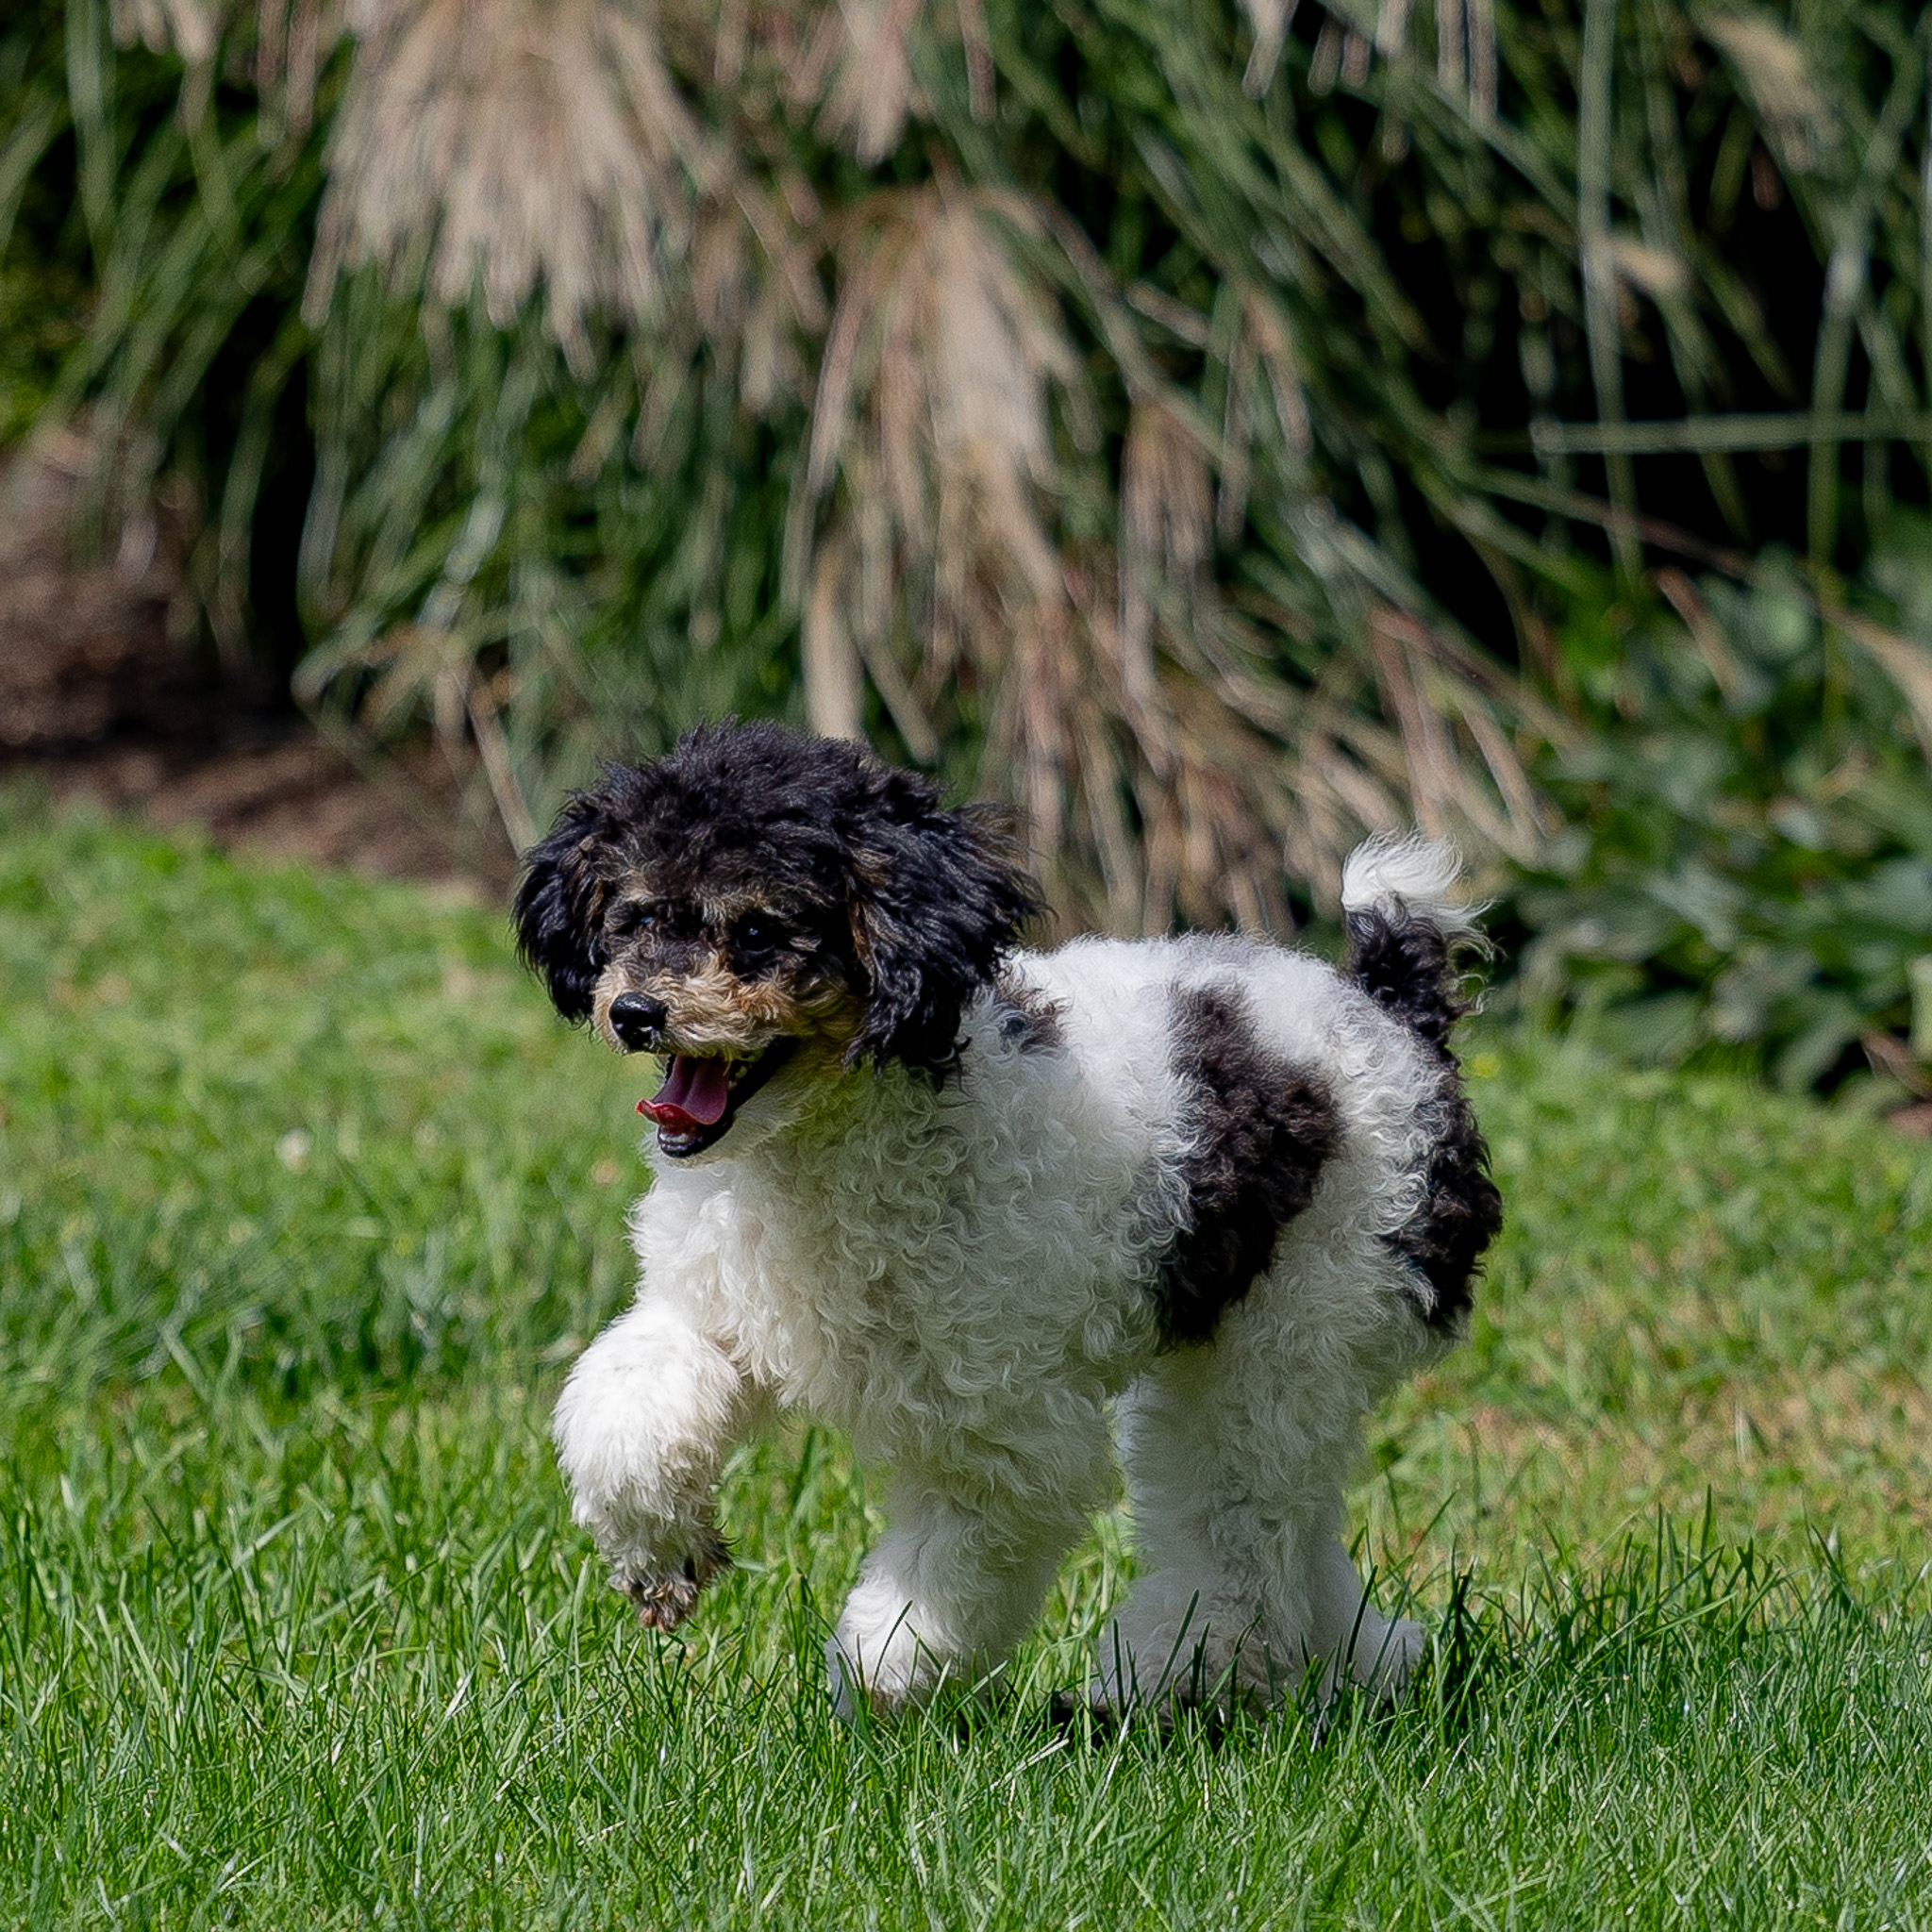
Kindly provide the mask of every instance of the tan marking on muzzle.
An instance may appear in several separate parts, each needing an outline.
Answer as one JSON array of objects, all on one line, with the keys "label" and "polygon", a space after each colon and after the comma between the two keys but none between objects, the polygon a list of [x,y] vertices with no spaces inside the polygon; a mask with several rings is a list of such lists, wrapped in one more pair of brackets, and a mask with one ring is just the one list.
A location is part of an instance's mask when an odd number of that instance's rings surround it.
[{"label": "tan marking on muzzle", "polygon": [[862,1003],[841,987],[822,987],[804,991],[788,979],[741,980],[715,958],[693,973],[636,977],[619,968],[609,969],[599,981],[593,998],[593,1024],[600,1035],[620,1051],[626,1051],[609,1023],[611,1002],[628,991],[660,1000],[668,1012],[660,1048],[665,1055],[751,1057],[783,1036],[817,1041],[842,1048],[858,1036],[863,1018]]}]

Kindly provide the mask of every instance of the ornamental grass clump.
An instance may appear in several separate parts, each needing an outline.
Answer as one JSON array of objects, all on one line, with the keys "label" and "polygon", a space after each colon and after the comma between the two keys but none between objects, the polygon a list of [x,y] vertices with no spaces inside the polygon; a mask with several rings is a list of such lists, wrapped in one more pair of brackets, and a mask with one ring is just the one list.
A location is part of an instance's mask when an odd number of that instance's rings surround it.
[{"label": "ornamental grass clump", "polygon": [[278,625],[300,647],[297,691],[337,726],[379,741],[428,728],[519,843],[601,756],[651,750],[696,716],[768,712],[857,733],[1016,807],[1061,912],[1074,924],[1292,924],[1291,881],[1332,894],[1340,857],[1364,830],[1412,821],[1546,877],[1569,746],[1606,728],[1568,684],[1557,640],[1574,610],[1674,561],[1737,575],[1767,539],[1787,544],[1814,601],[1886,629],[1889,703],[1924,674],[1925,641],[1890,622],[1883,596],[1844,598],[1897,511],[1926,498],[1926,76],[1932,27],[1902,0],[1842,14],[1642,0],[31,0],[4,34],[0,225],[16,259],[87,279],[92,306],[46,409],[87,427],[110,507],[164,469],[188,475],[205,508],[193,575],[212,636],[236,657]]}]

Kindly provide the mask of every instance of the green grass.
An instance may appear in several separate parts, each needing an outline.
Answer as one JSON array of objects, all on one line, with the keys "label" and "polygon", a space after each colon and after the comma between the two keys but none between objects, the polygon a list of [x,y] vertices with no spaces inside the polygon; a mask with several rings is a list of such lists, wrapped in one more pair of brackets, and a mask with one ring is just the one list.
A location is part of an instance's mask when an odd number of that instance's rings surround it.
[{"label": "green grass", "polygon": [[1058,1739],[1042,1721],[1124,1574],[1124,1528],[1109,1518],[1071,1563],[1005,1706],[850,1733],[828,1718],[818,1647],[865,1535],[865,1492],[836,1440],[797,1429],[734,1462],[723,1513],[746,1559],[676,1642],[639,1634],[569,1524],[542,1430],[562,1362],[626,1294],[622,1209],[635,1179],[634,1074],[558,1025],[510,962],[502,916],[399,889],[257,868],[42,808],[0,797],[0,1922],[27,1925],[1076,1925],[1932,1924],[1932,1627],[1926,1602],[1932,1156],[1872,1124],[1723,1081],[1621,1074],[1574,1051],[1494,1031],[1475,1041],[1476,1089],[1512,1216],[1470,1346],[1377,1421],[1356,1516],[1386,1597],[1411,1591],[1441,1634],[1417,1700],[1391,1717],[1347,1706],[1319,1733],[1297,1716],[1210,1737]]}]

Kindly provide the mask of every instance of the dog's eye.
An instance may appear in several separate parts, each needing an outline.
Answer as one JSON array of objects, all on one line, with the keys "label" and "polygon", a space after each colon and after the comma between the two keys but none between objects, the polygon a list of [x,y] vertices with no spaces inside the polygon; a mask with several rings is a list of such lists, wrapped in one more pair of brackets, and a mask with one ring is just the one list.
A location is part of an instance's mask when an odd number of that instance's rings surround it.
[{"label": "dog's eye", "polygon": [[739,920],[733,927],[731,937],[734,950],[741,954],[754,955],[768,953],[775,949],[781,941],[782,932],[777,923],[769,918],[753,915]]},{"label": "dog's eye", "polygon": [[612,919],[613,928],[620,937],[626,937],[652,929],[658,923],[657,915],[650,908],[632,902],[619,906]]}]

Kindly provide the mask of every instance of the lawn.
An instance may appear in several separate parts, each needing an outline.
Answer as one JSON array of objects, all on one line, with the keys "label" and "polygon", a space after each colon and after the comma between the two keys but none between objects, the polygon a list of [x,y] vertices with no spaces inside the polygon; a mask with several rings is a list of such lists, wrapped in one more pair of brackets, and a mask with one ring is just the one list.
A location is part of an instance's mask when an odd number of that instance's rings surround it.
[{"label": "lawn", "polygon": [[818,1649],[866,1535],[865,1491],[837,1439],[797,1427],[734,1462],[723,1511],[743,1561],[676,1641],[639,1633],[569,1522],[543,1433],[563,1364],[627,1294],[623,1210],[638,1182],[635,1071],[566,1031],[515,969],[501,914],[401,888],[258,867],[45,809],[19,791],[0,795],[0,1923],[52,1925],[673,1925],[1932,1924],[1932,1154],[1872,1123],[1729,1081],[1635,1074],[1496,1026],[1472,1039],[1474,1081],[1510,1213],[1468,1346],[1375,1421],[1354,1516],[1382,1598],[1414,1597],[1440,1638],[1414,1702],[1160,1737],[1060,1735],[1044,1718],[1121,1584],[1130,1532],[1110,1517],[1074,1559],[1002,1703],[851,1732],[829,1718]]}]

